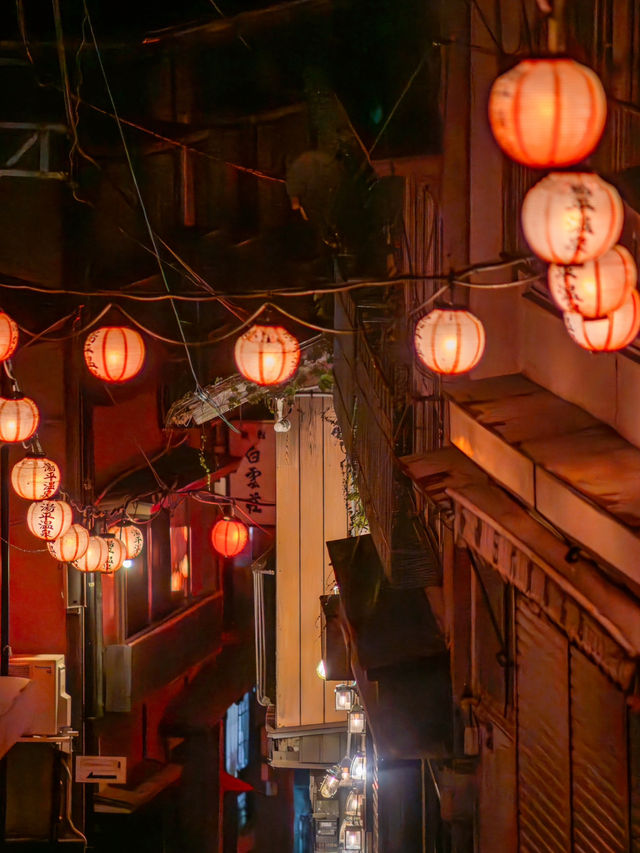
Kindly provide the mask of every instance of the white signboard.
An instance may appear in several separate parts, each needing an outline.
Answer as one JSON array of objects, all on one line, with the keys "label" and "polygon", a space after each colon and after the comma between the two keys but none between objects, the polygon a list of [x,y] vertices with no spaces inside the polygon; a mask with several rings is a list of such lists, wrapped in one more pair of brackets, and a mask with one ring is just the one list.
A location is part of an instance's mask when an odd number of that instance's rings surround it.
[{"label": "white signboard", "polygon": [[126,757],[76,755],[75,778],[76,783],[107,783],[122,784],[126,782]]},{"label": "white signboard", "polygon": [[234,425],[238,428],[239,433],[229,432],[230,454],[242,459],[236,473],[230,474],[230,495],[237,499],[241,511],[237,516],[244,522],[249,524],[253,521],[260,526],[274,526],[276,521],[275,508],[275,434],[272,421],[233,421]]}]

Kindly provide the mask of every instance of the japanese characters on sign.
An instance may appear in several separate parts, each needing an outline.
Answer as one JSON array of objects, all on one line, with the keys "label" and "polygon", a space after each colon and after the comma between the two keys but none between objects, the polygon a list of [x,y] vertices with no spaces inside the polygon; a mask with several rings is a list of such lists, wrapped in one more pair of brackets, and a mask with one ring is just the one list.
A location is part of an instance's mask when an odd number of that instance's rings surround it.
[{"label": "japanese characters on sign", "polygon": [[247,517],[239,516],[248,523],[252,519],[261,526],[275,525],[275,435],[270,422],[236,422],[240,434],[231,433],[230,450],[232,455],[242,459],[237,471],[230,478],[230,493],[238,502],[240,509],[247,513]]}]

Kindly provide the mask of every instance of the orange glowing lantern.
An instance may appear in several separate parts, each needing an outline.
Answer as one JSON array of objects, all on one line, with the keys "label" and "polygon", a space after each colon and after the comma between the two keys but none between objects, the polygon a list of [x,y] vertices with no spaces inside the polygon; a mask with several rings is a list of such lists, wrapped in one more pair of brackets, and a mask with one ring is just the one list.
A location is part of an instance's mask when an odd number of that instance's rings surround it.
[{"label": "orange glowing lantern", "polygon": [[4,312],[0,311],[0,363],[11,357],[17,347],[19,334],[17,325],[13,319]]},{"label": "orange glowing lantern", "polygon": [[34,502],[30,506],[27,513],[27,524],[31,532],[37,537],[46,541],[51,542],[63,536],[72,524],[72,507],[63,500],[43,500]]},{"label": "orange glowing lantern", "polygon": [[27,397],[17,395],[11,398],[0,398],[0,441],[10,443],[25,441],[33,436],[37,430],[40,418],[38,409],[34,401]]},{"label": "orange glowing lantern", "polygon": [[51,555],[60,562],[73,562],[80,559],[85,555],[89,545],[90,537],[89,531],[80,524],[72,524],[66,532],[60,537],[52,542],[47,542],[47,547]]},{"label": "orange glowing lantern", "polygon": [[300,360],[300,349],[298,340],[283,328],[275,326],[254,325],[236,341],[234,354],[237,367],[242,376],[255,384],[263,386],[278,385],[290,379],[296,371]]},{"label": "orange glowing lantern", "polygon": [[224,557],[228,558],[236,556],[242,551],[247,543],[249,532],[247,526],[239,520],[232,518],[224,517],[215,523],[212,529],[211,534],[212,545],[217,552]]},{"label": "orange glowing lantern", "polygon": [[607,107],[605,91],[597,75],[590,69],[570,59],[553,57],[542,59],[526,59],[496,79],[492,87],[489,99],[489,118],[494,137],[504,152],[518,162],[530,167],[543,169],[569,166],[580,162],[590,154],[598,143],[605,126]]},{"label": "orange glowing lantern", "polygon": [[11,481],[13,489],[20,497],[32,501],[45,500],[52,497],[57,491],[60,485],[61,479],[60,469],[55,462],[41,455],[28,455],[13,466],[11,473]]},{"label": "orange glowing lantern", "polygon": [[139,333],[133,329],[125,327],[102,327],[88,335],[84,347],[84,356],[88,369],[98,378],[111,383],[119,383],[127,381],[136,375],[142,368],[145,357],[145,345],[143,339]]},{"label": "orange glowing lantern", "polygon": [[106,540],[99,536],[90,536],[87,549],[83,555],[72,561],[72,565],[79,571],[83,573],[91,573],[99,571],[101,566],[105,563],[108,557],[108,548]]},{"label": "orange glowing lantern", "polygon": [[421,361],[431,370],[437,373],[453,375],[468,372],[480,361],[485,348],[485,333],[483,325],[479,319],[470,312],[463,309],[435,309],[420,320],[416,327],[414,341],[417,354]]},{"label": "orange glowing lantern", "polygon": [[620,307],[635,287],[637,280],[637,268],[633,258],[625,247],[617,245],[602,256],[582,265],[561,266],[552,264],[548,270],[548,280],[550,292],[556,303],[563,312],[579,312],[583,317],[591,319],[603,317]]},{"label": "orange glowing lantern", "polygon": [[580,314],[576,312],[567,312],[563,315],[568,333],[576,343],[585,349],[598,352],[610,352],[622,349],[629,345],[635,338],[640,330],[640,297],[634,288],[622,306],[605,317],[597,319],[586,319]]},{"label": "orange glowing lantern", "polygon": [[534,253],[548,262],[563,265],[581,264],[600,256],[613,247],[620,235],[623,223],[623,208],[621,199],[615,188],[593,173],[558,172],[549,174],[527,192],[522,207],[522,226],[526,240]]},{"label": "orange glowing lantern", "polygon": [[129,560],[137,557],[142,551],[144,544],[144,538],[141,530],[136,526],[130,523],[120,523],[109,528],[108,532],[113,535],[124,544],[126,553],[125,559]]},{"label": "orange glowing lantern", "polygon": [[106,556],[99,566],[99,571],[104,574],[113,574],[120,569],[126,558],[126,548],[124,543],[119,539],[114,536],[108,534],[102,537],[106,545]]}]

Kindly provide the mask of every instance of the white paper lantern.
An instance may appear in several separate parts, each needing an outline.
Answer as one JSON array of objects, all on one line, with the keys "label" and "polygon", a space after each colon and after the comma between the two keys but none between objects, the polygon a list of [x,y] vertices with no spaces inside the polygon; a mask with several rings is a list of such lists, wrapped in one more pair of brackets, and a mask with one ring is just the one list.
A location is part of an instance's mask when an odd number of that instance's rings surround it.
[{"label": "white paper lantern", "polygon": [[516,161],[533,168],[545,169],[563,167],[578,163],[590,154],[600,139],[605,125],[607,107],[605,92],[597,75],[590,69],[570,59],[552,57],[546,58],[526,59],[496,79],[492,87],[489,100],[489,118],[493,133],[500,147]]},{"label": "white paper lantern", "polygon": [[593,173],[554,172],[545,177],[526,193],[522,208],[522,227],[526,240],[534,253],[548,262],[562,265],[581,264],[604,254],[617,242],[623,226],[623,204],[615,188]]},{"label": "white paper lantern", "polygon": [[136,330],[126,327],[102,327],[90,333],[85,341],[84,350],[85,363],[92,374],[106,382],[115,383],[125,382],[139,373],[144,363],[146,350],[143,338]]},{"label": "white paper lantern", "polygon": [[99,567],[99,571],[104,574],[113,574],[120,569],[126,558],[126,549],[125,544],[114,536],[108,535],[104,537],[107,548],[106,553],[106,557]]},{"label": "white paper lantern", "polygon": [[548,270],[548,282],[551,295],[563,312],[579,312],[583,317],[591,319],[605,316],[618,308],[625,302],[637,281],[637,268],[633,258],[626,248],[620,245],[616,245],[602,256],[582,265],[563,266],[551,264]]},{"label": "white paper lantern", "polygon": [[622,306],[604,318],[588,320],[576,312],[566,312],[564,316],[565,324],[569,334],[575,342],[585,349],[597,352],[608,352],[620,350],[629,345],[635,338],[640,330],[640,297],[637,290],[633,290]]},{"label": "white paper lantern", "polygon": [[61,478],[60,469],[54,461],[43,456],[32,455],[19,460],[13,467],[11,473],[11,481],[13,489],[20,497],[32,501],[44,500],[53,497],[60,485]]},{"label": "white paper lantern", "polygon": [[256,324],[237,339],[234,350],[234,356],[238,370],[246,379],[261,386],[278,385],[290,379],[296,371],[300,360],[300,346],[298,340],[283,327]]},{"label": "white paper lantern", "polygon": [[86,528],[79,524],[72,524],[64,534],[53,542],[48,542],[47,547],[52,556],[60,562],[73,562],[83,557],[89,547],[90,536],[89,532]]},{"label": "white paper lantern", "polygon": [[419,321],[416,327],[414,341],[417,354],[421,361],[431,370],[437,373],[453,375],[468,372],[480,361],[485,347],[485,333],[483,325],[479,319],[468,310],[453,309],[435,309]]},{"label": "white paper lantern", "polygon": [[123,543],[125,547],[127,560],[135,559],[141,552],[144,546],[144,537],[142,531],[137,526],[127,522],[127,523],[119,523],[109,528],[108,532],[113,535]]},{"label": "white paper lantern", "polygon": [[73,567],[83,573],[91,573],[99,571],[101,566],[107,561],[108,553],[107,543],[104,538],[97,536],[90,536],[87,549],[84,554],[72,562]]},{"label": "white paper lantern", "polygon": [[29,507],[27,514],[27,523],[30,530],[35,536],[46,541],[51,542],[62,536],[71,526],[73,514],[71,506],[63,500],[44,500],[32,503]]},{"label": "white paper lantern", "polygon": [[12,356],[17,347],[19,334],[16,322],[8,315],[4,312],[0,310],[0,362],[3,362]]},{"label": "white paper lantern", "polygon": [[19,395],[9,398],[0,398],[0,441],[10,443],[25,441],[33,436],[37,430],[40,418],[39,411],[34,401],[30,398]]}]

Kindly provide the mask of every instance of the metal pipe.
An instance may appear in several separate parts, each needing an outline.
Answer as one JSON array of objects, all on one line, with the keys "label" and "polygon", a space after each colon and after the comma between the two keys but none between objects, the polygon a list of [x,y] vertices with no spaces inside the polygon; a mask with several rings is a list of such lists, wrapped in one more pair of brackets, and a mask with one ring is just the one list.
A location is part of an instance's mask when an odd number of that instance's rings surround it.
[{"label": "metal pipe", "polygon": [[[9,444],[4,444],[0,450],[0,581],[1,585],[0,604],[0,675],[6,677],[9,673],[10,651],[10,633],[9,629],[10,605],[9,521]],[[0,839],[5,840],[7,802],[7,759],[5,755],[0,762]]]},{"label": "metal pipe", "polygon": [[10,566],[9,543],[9,444],[4,444],[0,450],[0,548],[1,582],[0,629],[0,675],[6,677],[9,673],[10,647],[10,630],[9,626],[10,612]]}]

